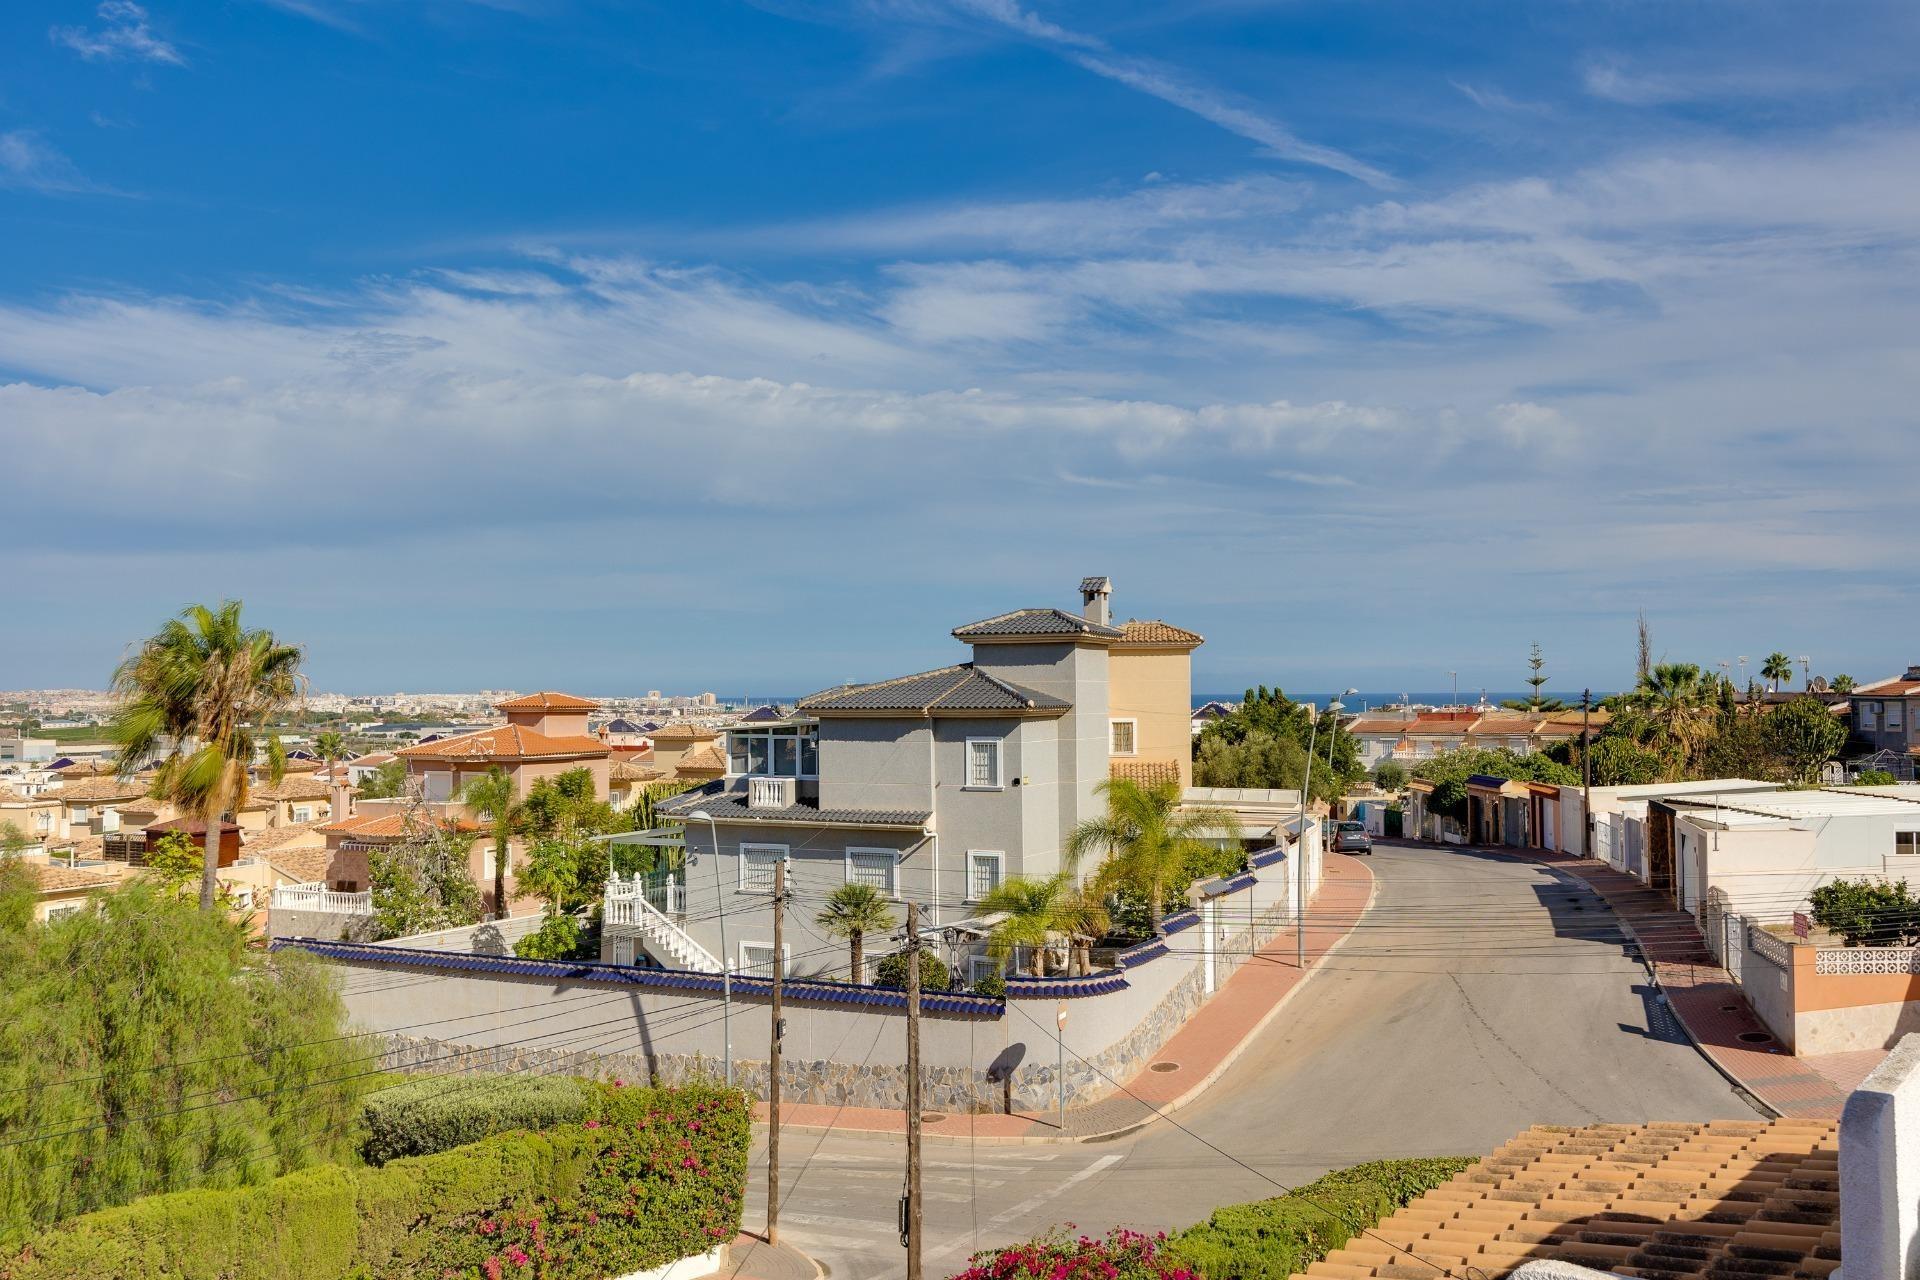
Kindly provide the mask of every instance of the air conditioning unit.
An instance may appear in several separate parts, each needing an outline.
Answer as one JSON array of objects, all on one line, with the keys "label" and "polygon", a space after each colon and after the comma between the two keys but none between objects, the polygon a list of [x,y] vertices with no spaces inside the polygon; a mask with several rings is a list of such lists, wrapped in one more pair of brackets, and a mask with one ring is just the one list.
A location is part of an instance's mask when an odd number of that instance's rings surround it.
[{"label": "air conditioning unit", "polygon": [[793,807],[797,802],[797,781],[791,778],[756,778],[749,779],[748,806],[753,809],[781,809]]}]

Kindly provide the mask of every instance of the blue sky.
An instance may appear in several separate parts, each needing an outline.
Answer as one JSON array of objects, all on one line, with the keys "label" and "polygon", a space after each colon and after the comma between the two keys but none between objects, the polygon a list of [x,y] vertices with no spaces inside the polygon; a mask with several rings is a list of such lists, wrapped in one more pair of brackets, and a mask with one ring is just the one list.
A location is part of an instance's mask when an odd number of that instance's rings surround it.
[{"label": "blue sky", "polygon": [[949,661],[949,627],[1017,604],[1070,603],[1079,576],[1111,574],[1121,615],[1162,616],[1205,632],[1197,683],[1305,688],[1514,687],[1537,639],[1562,690],[1626,679],[1639,609],[1667,656],[1711,662],[1778,648],[1864,679],[1905,666],[1920,608],[1910,550],[1920,294],[1920,11],[1907,4],[1263,2],[375,0],[15,2],[0,12],[0,437],[11,497],[0,686],[99,685],[123,646],[188,601],[239,595],[256,621],[308,646],[314,682],[328,688],[804,689]]}]

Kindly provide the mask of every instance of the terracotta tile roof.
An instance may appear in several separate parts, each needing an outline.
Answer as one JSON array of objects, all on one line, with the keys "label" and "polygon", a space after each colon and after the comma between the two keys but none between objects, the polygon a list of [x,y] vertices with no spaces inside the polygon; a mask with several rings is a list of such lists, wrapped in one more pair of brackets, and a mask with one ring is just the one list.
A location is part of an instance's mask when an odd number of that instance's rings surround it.
[{"label": "terracotta tile roof", "polygon": [[144,779],[121,780],[113,775],[91,777],[75,781],[64,782],[59,788],[50,793],[52,797],[63,802],[91,802],[138,799],[145,796],[149,782]]},{"label": "terracotta tile roof", "polygon": [[88,834],[50,842],[49,849],[63,858],[69,854],[81,860],[98,860],[104,857],[104,836]]},{"label": "terracotta tile roof", "polygon": [[1150,786],[1179,780],[1179,765],[1173,760],[1115,759],[1110,761],[1109,772],[1111,778],[1128,780],[1144,786]]},{"label": "terracotta tile roof", "polygon": [[275,801],[320,800],[329,798],[332,790],[326,783],[310,775],[289,775],[277,783],[264,782],[250,788],[251,798]]},{"label": "terracotta tile roof", "polygon": [[360,765],[372,767],[381,765],[395,758],[393,753],[381,751],[366,754],[355,758],[348,763],[355,765]]},{"label": "terracotta tile roof", "polygon": [[596,738],[582,735],[549,735],[520,725],[504,725],[476,731],[402,749],[396,753],[400,758],[434,760],[509,760],[573,756],[609,756],[610,749]]},{"label": "terracotta tile roof", "polygon": [[1469,727],[1469,734],[1475,736],[1530,736],[1541,722],[1537,717],[1525,715],[1514,715],[1494,716],[1490,715],[1482,718]]},{"label": "terracotta tile roof", "polygon": [[1204,638],[1197,633],[1159,620],[1130,620],[1121,625],[1121,646],[1138,645],[1164,646],[1171,645],[1194,647],[1204,643]]},{"label": "terracotta tile roof", "polygon": [[1864,685],[1856,685],[1849,696],[1858,698],[1862,694],[1878,696],[1903,696],[1920,691],[1920,680],[1913,680],[1902,677],[1896,677]]},{"label": "terracotta tile roof", "polygon": [[295,844],[309,837],[319,837],[329,820],[318,819],[306,822],[289,824],[246,833],[241,852],[249,856],[267,856],[271,860],[290,844]]},{"label": "terracotta tile roof", "polygon": [[1697,1123],[1604,1124],[1578,1128],[1535,1126],[1498,1148],[1482,1162],[1419,1198],[1306,1270],[1305,1277],[1368,1278],[1448,1274],[1502,1277],[1531,1260],[1556,1260],[1615,1274],[1660,1277],[1758,1275],[1826,1277],[1839,1266],[1839,1190],[1837,1126],[1831,1121],[1786,1119]]},{"label": "terracotta tile roof", "polygon": [[117,882],[117,876],[112,873],[83,868],[74,868],[36,863],[25,863],[27,870],[36,880],[41,894],[78,890],[110,888]]},{"label": "terracotta tile roof", "polygon": [[616,782],[644,782],[661,780],[667,776],[665,771],[644,765],[616,759],[609,767],[609,780]]},{"label": "terracotta tile roof", "polygon": [[710,726],[691,724],[670,724],[652,732],[649,736],[656,742],[664,741],[671,742],[687,740],[698,741],[711,740],[720,736],[721,730]]},{"label": "terracotta tile roof", "polygon": [[[357,839],[397,839],[407,834],[407,815],[399,813],[357,815],[338,821],[330,821],[317,828],[323,832],[340,834]],[[444,824],[457,831],[472,833],[481,830],[478,824],[463,818]]]},{"label": "terracotta tile roof", "polygon": [[689,751],[678,763],[677,768],[680,773],[703,772],[711,772],[724,774],[728,766],[727,759],[716,743],[710,743]]},{"label": "terracotta tile roof", "polygon": [[592,711],[600,709],[600,702],[556,691],[543,691],[511,699],[497,704],[495,709],[503,712],[514,711]]},{"label": "terracotta tile roof", "polygon": [[1405,718],[1382,716],[1361,716],[1342,728],[1344,732],[1360,734],[1397,734],[1403,732],[1411,726],[1413,721]]}]

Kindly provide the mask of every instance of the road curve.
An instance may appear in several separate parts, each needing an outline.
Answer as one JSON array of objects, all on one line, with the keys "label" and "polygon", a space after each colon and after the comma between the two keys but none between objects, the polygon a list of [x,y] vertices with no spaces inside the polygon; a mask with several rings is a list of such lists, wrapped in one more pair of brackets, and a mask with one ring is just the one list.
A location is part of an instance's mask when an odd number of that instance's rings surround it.
[{"label": "road curve", "polygon": [[[1334,1167],[1385,1156],[1482,1153],[1529,1124],[1754,1117],[1756,1113],[1688,1043],[1654,994],[1603,902],[1576,880],[1527,861],[1469,850],[1382,843],[1371,860],[1379,891],[1365,919],[1286,1009],[1200,1100],[1116,1142],[1033,1149],[928,1147],[936,1178],[928,1201],[929,1275],[950,1275],[973,1248],[1022,1239],[1061,1222],[1086,1230],[1121,1224],[1160,1229],[1187,1225],[1220,1205],[1269,1196]],[[797,1136],[788,1140],[787,1234],[843,1277],[894,1275],[902,1263],[892,1231],[900,1168],[897,1142]],[[762,1210],[757,1192],[750,1200],[748,1226]]]}]

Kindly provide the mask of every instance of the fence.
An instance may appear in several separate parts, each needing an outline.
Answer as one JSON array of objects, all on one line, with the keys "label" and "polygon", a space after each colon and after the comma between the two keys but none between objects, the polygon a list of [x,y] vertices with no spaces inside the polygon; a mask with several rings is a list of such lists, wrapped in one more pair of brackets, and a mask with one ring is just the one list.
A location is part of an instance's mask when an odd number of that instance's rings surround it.
[{"label": "fence", "polygon": [[358,915],[370,914],[371,910],[371,892],[342,892],[329,889],[324,883],[315,882],[306,884],[274,887],[269,903],[270,909]]}]

